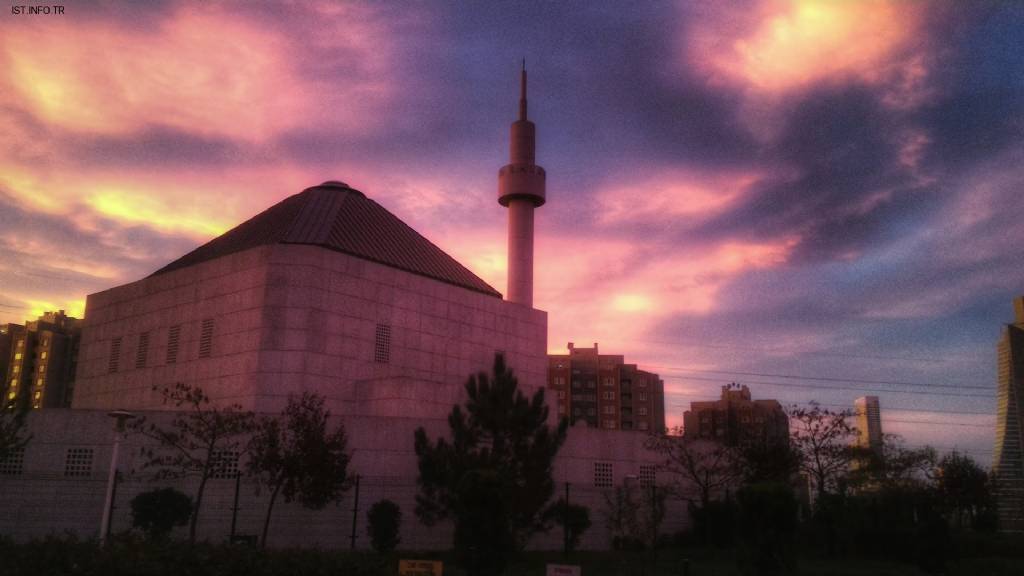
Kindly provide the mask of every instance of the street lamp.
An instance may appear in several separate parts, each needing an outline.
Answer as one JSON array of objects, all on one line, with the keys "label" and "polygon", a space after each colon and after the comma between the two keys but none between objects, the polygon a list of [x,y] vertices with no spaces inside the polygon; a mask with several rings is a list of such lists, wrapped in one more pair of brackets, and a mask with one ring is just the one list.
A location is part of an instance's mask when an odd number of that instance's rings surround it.
[{"label": "street lamp", "polygon": [[118,457],[120,444],[124,437],[125,426],[127,421],[136,417],[133,413],[123,410],[116,410],[108,413],[108,416],[115,419],[114,437],[105,501],[101,523],[99,541],[100,547],[104,547],[110,523],[117,470]]}]

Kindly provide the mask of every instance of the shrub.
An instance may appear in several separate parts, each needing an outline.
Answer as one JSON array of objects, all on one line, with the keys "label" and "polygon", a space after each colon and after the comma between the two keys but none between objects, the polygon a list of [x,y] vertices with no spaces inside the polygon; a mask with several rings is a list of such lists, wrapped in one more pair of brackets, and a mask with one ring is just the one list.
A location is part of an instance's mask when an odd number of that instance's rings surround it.
[{"label": "shrub", "polygon": [[150,539],[159,539],[165,537],[176,526],[184,526],[188,521],[192,512],[192,498],[173,488],[161,488],[138,494],[131,502],[131,511],[134,527],[141,529]]},{"label": "shrub", "polygon": [[368,524],[368,531],[373,549],[379,553],[387,553],[393,551],[400,542],[399,534],[402,514],[399,506],[391,500],[384,499],[373,504],[367,514]]}]

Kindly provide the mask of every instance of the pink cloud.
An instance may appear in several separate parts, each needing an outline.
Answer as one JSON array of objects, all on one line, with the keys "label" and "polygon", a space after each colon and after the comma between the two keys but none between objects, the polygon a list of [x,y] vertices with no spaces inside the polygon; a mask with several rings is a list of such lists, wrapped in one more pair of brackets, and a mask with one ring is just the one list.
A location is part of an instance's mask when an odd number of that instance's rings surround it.
[{"label": "pink cloud", "polygon": [[[669,220],[678,223],[705,218],[721,212],[741,199],[746,189],[760,177],[754,172],[714,172],[669,168],[623,183],[608,183],[597,192],[598,218],[601,224],[628,222],[640,223]],[[636,200],[642,196],[642,203]]]},{"label": "pink cloud", "polygon": [[[289,38],[282,32],[254,22],[218,4],[180,8],[153,30],[129,30],[113,24],[87,24],[57,18],[29,25],[7,26],[0,42],[0,54],[4,63],[1,85],[15,103],[49,125],[74,132],[105,135],[125,135],[155,124],[202,135],[261,141],[304,122],[316,121],[314,112],[324,92],[296,71]],[[375,122],[375,105],[393,90],[389,77],[382,73],[374,79],[355,81],[331,87],[329,102],[345,99],[349,105],[332,109],[330,121],[341,130],[364,131]],[[344,16],[345,34],[335,34],[332,49],[344,48],[346,56],[377,73],[385,68],[388,50],[373,38],[378,29],[368,30],[353,7]]]}]

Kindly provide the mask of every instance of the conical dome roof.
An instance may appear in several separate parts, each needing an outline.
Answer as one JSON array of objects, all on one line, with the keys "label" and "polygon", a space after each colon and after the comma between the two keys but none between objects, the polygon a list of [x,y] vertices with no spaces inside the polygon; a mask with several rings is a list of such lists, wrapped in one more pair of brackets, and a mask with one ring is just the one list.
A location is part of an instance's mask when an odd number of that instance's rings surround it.
[{"label": "conical dome roof", "polygon": [[500,293],[394,215],[359,191],[337,181],[328,181],[285,199],[252,218],[156,271],[154,276],[259,246],[278,243],[316,245],[500,298]]}]

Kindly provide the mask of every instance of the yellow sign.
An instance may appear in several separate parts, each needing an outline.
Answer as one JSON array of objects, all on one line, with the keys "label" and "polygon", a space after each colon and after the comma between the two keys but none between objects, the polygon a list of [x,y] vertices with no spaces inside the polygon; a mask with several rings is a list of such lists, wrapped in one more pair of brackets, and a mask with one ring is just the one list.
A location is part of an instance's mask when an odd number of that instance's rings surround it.
[{"label": "yellow sign", "polygon": [[419,560],[399,560],[399,576],[442,576],[443,572],[443,564],[441,561]]}]

